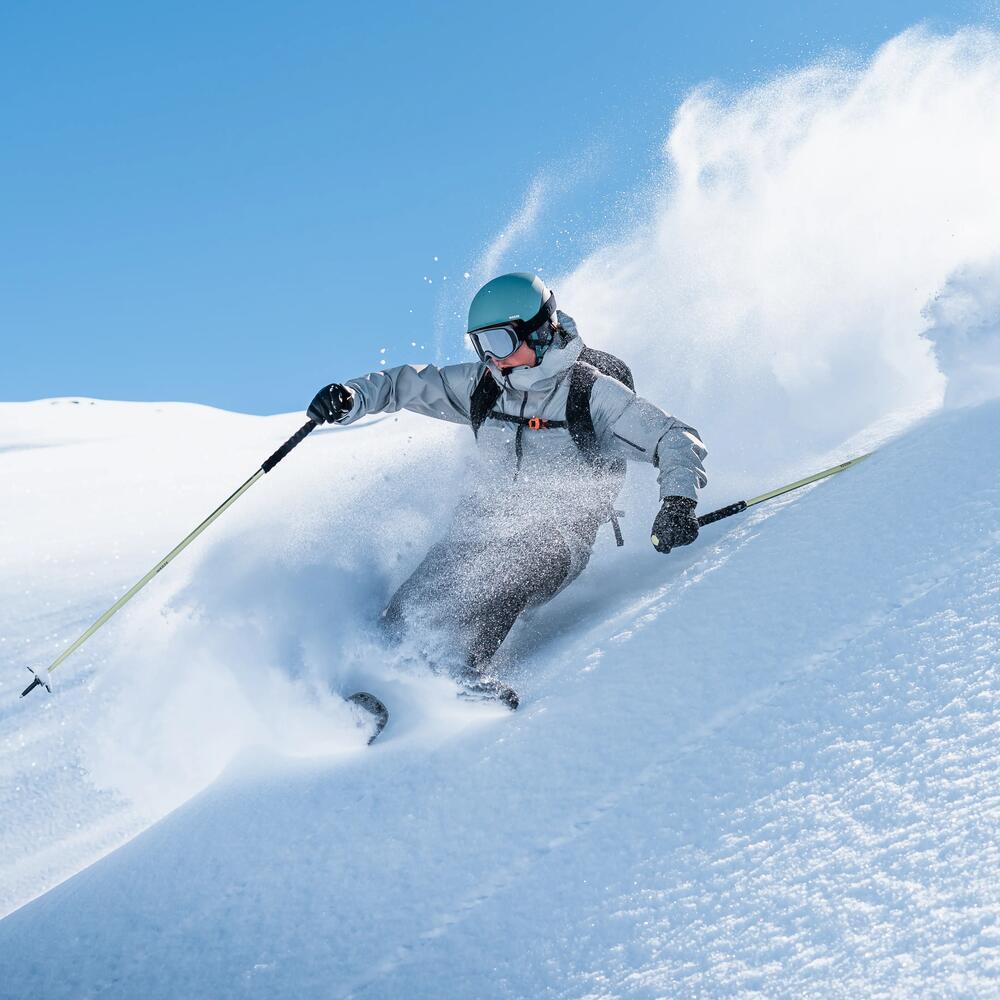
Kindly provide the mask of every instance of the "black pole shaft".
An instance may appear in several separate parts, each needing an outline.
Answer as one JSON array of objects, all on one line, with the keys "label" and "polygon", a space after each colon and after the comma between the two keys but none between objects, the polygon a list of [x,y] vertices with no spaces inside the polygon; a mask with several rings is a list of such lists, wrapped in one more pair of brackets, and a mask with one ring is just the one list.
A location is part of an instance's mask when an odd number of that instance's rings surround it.
[{"label": "black pole shaft", "polygon": [[742,500],[735,503],[698,517],[699,528],[741,512],[747,509],[747,502]]}]

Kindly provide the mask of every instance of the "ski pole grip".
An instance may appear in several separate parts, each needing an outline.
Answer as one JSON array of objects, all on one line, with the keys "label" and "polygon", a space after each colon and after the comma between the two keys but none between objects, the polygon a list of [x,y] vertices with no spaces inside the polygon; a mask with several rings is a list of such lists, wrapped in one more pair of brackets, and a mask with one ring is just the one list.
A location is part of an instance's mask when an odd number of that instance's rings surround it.
[{"label": "ski pole grip", "polygon": [[261,468],[264,473],[268,473],[273,468],[318,426],[316,422],[310,420],[302,427],[280,447],[262,464]]},{"label": "ski pole grip", "polygon": [[741,512],[747,508],[747,502],[742,500],[730,505],[698,517],[699,528]]}]

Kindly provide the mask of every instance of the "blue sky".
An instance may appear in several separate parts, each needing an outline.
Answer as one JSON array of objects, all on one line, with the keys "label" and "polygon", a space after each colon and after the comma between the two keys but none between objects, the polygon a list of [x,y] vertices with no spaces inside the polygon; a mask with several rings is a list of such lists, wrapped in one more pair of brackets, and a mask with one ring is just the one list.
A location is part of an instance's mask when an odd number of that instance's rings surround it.
[{"label": "blue sky", "polygon": [[630,212],[641,210],[674,109],[690,87],[708,80],[739,88],[837,49],[864,56],[888,38],[921,19],[943,29],[986,17],[980,4],[866,1],[816,4],[559,3],[342,5],[330,3],[95,4],[7,3],[0,14],[3,225],[0,229],[0,400],[22,400],[64,395],[143,400],[189,400],[257,414],[304,408],[318,386],[389,364],[456,357],[463,332],[461,314],[475,289],[464,277],[540,175],[554,187],[533,238],[512,246],[501,269],[541,268],[551,274],[570,266]]}]

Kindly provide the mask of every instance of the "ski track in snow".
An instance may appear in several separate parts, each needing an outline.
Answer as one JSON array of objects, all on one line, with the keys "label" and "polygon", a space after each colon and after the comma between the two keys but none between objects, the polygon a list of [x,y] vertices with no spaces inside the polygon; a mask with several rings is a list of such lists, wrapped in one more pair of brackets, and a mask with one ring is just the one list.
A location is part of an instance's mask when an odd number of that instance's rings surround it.
[{"label": "ski track in snow", "polygon": [[[664,560],[636,550],[600,555],[597,568],[511,637],[525,703],[518,715],[441,707],[446,685],[372,669],[369,678],[390,693],[391,726],[370,751],[353,736],[331,755],[292,760],[266,748],[245,750],[216,782],[136,837],[156,814],[89,780],[86,729],[100,730],[121,694],[105,679],[116,644],[137,641],[126,620],[93,646],[60,682],[58,698],[2,708],[4,814],[20,817],[3,831],[2,889],[22,901],[81,868],[86,870],[0,921],[0,980],[10,997],[320,995],[344,997],[981,996],[997,992],[1000,713],[997,704],[1000,484],[996,429],[1000,406],[940,414],[847,475],[732,523],[708,528],[694,547]],[[21,655],[32,632],[42,631],[44,659],[87,617],[77,604],[30,614],[33,597],[10,590],[21,631],[4,630]],[[209,638],[222,623],[195,615],[181,625]],[[394,442],[406,427],[388,422],[368,433]],[[222,533],[206,543],[206,563],[230,544]],[[272,571],[268,584],[277,600],[295,599]],[[330,435],[329,447],[347,446],[352,436]],[[978,460],[949,465],[959,452]]]}]

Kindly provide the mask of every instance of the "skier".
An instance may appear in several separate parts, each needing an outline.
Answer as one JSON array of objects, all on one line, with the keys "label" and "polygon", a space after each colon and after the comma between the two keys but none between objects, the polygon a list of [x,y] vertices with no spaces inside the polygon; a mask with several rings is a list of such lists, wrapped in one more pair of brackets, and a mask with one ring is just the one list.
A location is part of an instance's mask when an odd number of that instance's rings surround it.
[{"label": "skier", "polygon": [[385,631],[396,639],[416,626],[444,634],[456,660],[448,667],[471,697],[497,699],[515,710],[519,696],[491,672],[490,662],[521,612],[550,600],[580,573],[588,562],[600,525],[611,521],[619,546],[622,542],[614,505],[624,477],[624,460],[646,461],[658,467],[661,507],[652,526],[652,544],[661,553],[692,542],[697,536],[697,489],[705,486],[704,447],[696,431],[634,393],[629,368],[612,355],[586,348],[571,317],[556,309],[554,295],[536,274],[514,273],[492,279],[475,295],[469,310],[468,335],[480,361],[442,367],[405,365],[322,387],[307,410],[313,421],[349,424],[370,413],[408,410],[471,426],[477,441],[475,466],[448,531],[395,593],[381,617]]}]

